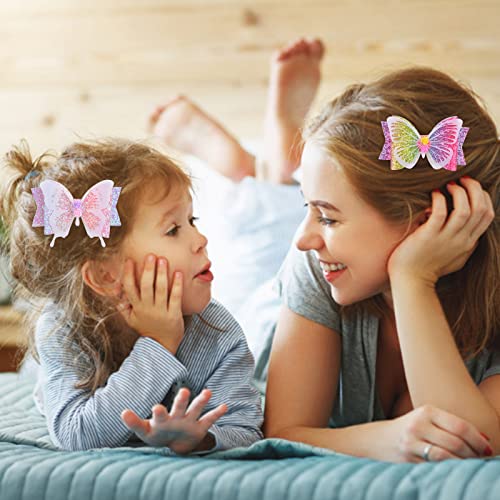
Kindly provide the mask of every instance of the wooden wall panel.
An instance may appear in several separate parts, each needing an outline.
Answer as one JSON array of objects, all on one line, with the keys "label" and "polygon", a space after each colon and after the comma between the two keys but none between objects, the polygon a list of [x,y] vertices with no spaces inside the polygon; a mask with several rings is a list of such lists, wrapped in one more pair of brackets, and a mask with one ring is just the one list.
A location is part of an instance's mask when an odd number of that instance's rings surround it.
[{"label": "wooden wall panel", "polygon": [[151,107],[177,93],[189,95],[241,137],[258,138],[264,109],[269,57],[273,50],[297,36],[310,34],[323,37],[328,50],[323,69],[324,78],[318,101],[322,102],[350,83],[379,76],[385,71],[409,64],[428,64],[447,71],[472,85],[485,101],[500,125],[500,0],[419,0],[398,2],[373,0],[305,1],[258,0],[248,3],[235,0],[120,0],[1,0],[0,10],[0,152],[25,136],[36,151],[61,146],[80,135],[120,135],[143,138],[145,119]]}]

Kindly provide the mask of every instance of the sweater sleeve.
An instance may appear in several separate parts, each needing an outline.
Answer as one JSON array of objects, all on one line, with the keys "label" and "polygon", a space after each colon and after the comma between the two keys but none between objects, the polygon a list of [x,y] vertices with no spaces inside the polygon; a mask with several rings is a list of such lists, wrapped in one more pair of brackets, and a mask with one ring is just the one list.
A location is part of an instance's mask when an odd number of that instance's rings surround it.
[{"label": "sweater sleeve", "polygon": [[74,388],[79,379],[75,367],[76,359],[61,348],[64,337],[64,328],[46,336],[47,325],[39,321],[36,332],[36,343],[42,369],[42,380],[40,384],[43,398],[43,406],[51,438],[58,447],[67,450],[85,450],[93,448],[123,446],[133,434],[121,420],[121,412],[126,409],[131,409],[142,418],[148,418],[154,405],[161,402],[176,380],[188,375],[185,366],[173,355],[154,340],[144,337],[139,338],[128,356],[117,371],[110,375],[105,386],[99,388],[92,394],[88,391]]},{"label": "sweater sleeve", "polygon": [[238,331],[235,343],[223,358],[207,381],[206,386],[213,393],[205,411],[209,411],[224,403],[228,406],[228,411],[208,430],[215,437],[216,445],[205,453],[239,447],[246,447],[263,438],[261,428],[263,421],[263,412],[259,393],[252,383],[254,367],[254,361],[241,328],[235,323],[235,327]]}]

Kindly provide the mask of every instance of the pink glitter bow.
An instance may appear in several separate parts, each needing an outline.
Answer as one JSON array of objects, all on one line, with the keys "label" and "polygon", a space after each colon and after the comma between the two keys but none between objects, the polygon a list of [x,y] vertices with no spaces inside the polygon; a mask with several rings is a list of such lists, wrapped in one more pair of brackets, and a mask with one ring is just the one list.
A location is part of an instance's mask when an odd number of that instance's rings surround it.
[{"label": "pink glitter bow", "polygon": [[109,180],[100,181],[89,189],[84,195],[82,199],[74,199],[68,189],[58,182],[51,180],[45,180],[40,183],[40,187],[31,188],[37,207],[32,227],[44,227],[44,235],[55,234],[49,246],[54,247],[55,238],[60,237],[65,238],[69,233],[73,221],[76,217],[75,225],[79,226],[80,217],[87,233],[90,238],[96,237],[100,239],[102,247],[106,246],[102,237],[109,238],[110,226],[122,226],[119,217],[116,207],[121,187],[113,187],[113,181]]},{"label": "pink glitter bow", "polygon": [[422,158],[426,157],[433,169],[444,169],[452,171],[457,171],[457,165],[466,165],[462,147],[469,128],[462,127],[463,121],[455,116],[444,119],[437,124],[428,135],[421,135],[410,121],[399,116],[392,116],[381,122],[385,138],[385,142],[379,160],[391,160],[391,170],[399,170],[405,168],[411,169],[417,164],[420,155]]}]

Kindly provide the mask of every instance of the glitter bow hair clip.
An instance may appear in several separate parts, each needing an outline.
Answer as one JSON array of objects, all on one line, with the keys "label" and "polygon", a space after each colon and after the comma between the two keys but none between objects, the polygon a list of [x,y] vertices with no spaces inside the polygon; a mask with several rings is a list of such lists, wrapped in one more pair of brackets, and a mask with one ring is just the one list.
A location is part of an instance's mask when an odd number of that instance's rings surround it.
[{"label": "glitter bow hair clip", "polygon": [[59,237],[67,238],[74,219],[76,219],[75,225],[79,226],[81,217],[86,231],[90,238],[99,237],[102,247],[106,247],[103,238],[109,238],[110,226],[122,226],[116,207],[121,187],[113,187],[114,183],[110,180],[102,180],[87,190],[82,199],[74,199],[69,190],[59,182],[51,180],[43,180],[38,187],[31,189],[37,208],[32,227],[44,227],[44,235],[55,234],[49,246],[54,247],[55,238]]},{"label": "glitter bow hair clip", "polygon": [[469,128],[462,127],[463,121],[456,116],[445,118],[436,125],[428,135],[421,135],[413,124],[405,118],[398,116],[389,116],[386,121],[381,121],[385,142],[379,160],[391,160],[391,170],[399,170],[405,168],[412,169],[416,164],[420,156],[427,159],[434,170],[443,168],[450,171],[457,171],[457,165],[466,165],[463,150],[463,144]]}]

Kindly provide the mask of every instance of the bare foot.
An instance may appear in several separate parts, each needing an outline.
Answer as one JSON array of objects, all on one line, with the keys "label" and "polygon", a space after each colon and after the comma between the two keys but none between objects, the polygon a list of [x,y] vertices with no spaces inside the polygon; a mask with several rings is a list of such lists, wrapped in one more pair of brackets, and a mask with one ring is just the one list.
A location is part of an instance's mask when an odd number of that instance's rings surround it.
[{"label": "bare foot", "polygon": [[186,97],[181,95],[174,98],[165,104],[157,107],[151,114],[149,118],[149,132],[162,139],[167,145],[184,153],[196,156],[217,170],[223,175],[235,181],[240,181],[246,176],[253,176],[255,172],[255,158],[243,148],[236,139],[211,117]]},{"label": "bare foot", "polygon": [[258,164],[257,176],[273,182],[288,184],[293,182],[292,175],[299,164],[302,151],[300,131],[317,91],[321,77],[320,65],[324,52],[324,46],[320,39],[300,39],[275,53],[271,61],[271,73],[265,122],[265,134],[263,155]]}]

